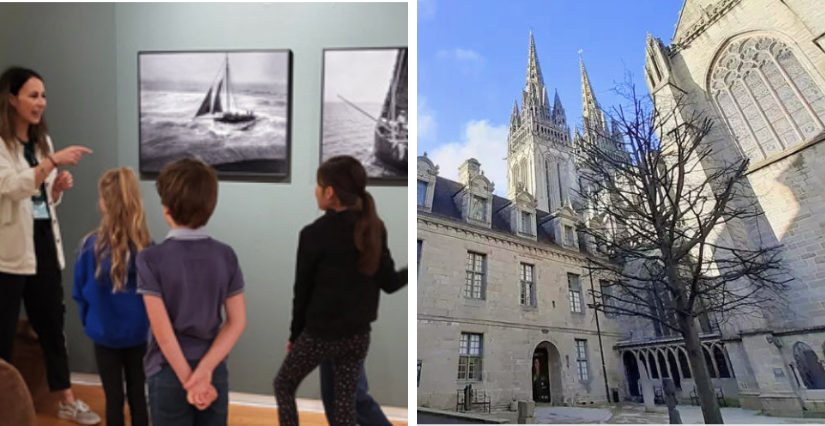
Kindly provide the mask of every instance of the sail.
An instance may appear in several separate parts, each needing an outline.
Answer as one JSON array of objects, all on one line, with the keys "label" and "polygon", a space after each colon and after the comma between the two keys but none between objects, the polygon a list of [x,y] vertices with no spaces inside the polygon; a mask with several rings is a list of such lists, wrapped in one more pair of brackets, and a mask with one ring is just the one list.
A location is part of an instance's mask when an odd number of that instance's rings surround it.
[{"label": "sail", "polygon": [[212,93],[212,89],[211,86],[205,98],[196,114],[196,117],[210,113],[211,99]]},{"label": "sail", "polygon": [[212,112],[217,113],[223,112],[220,95],[221,91],[221,88],[223,84],[223,80],[221,80],[216,91],[215,98],[213,105]]},{"label": "sail", "polygon": [[382,111],[382,117],[391,120],[397,119],[398,113],[401,111],[407,112],[407,53],[407,48],[399,49],[393,72],[393,79],[387,94]]}]

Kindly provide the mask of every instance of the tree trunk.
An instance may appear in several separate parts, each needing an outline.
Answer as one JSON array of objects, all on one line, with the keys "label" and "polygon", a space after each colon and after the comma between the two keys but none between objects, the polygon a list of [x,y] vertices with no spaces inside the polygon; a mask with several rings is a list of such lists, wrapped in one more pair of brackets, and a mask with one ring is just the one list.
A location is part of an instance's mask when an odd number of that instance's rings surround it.
[{"label": "tree trunk", "polygon": [[691,317],[678,315],[679,324],[682,331],[689,362],[692,368],[696,391],[702,410],[705,424],[720,424],[724,423],[712,383],[695,323]]}]

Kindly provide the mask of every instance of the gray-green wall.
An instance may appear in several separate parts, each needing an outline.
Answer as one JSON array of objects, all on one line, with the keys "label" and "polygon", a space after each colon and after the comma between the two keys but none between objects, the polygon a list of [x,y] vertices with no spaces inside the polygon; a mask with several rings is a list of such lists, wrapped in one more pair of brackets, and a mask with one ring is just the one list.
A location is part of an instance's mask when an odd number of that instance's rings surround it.
[{"label": "gray-green wall", "polygon": [[[124,4],[0,4],[0,67],[14,63],[32,67],[43,73],[49,98],[48,117],[57,149],[70,143],[84,143],[96,152],[75,170],[76,186],[59,211],[66,241],[64,245],[71,258],[78,238],[97,224],[95,181],[103,170],[123,165],[138,169],[137,52],[143,50],[289,49],[293,50],[292,170],[290,183],[257,183],[221,182],[219,204],[209,226],[213,235],[235,247],[245,273],[248,327],[229,358],[232,391],[271,394],[271,382],[284,357],[291,311],[292,283],[298,230],[319,215],[313,198],[314,176],[319,156],[322,48],[332,47],[407,46],[407,3],[295,4],[264,3],[250,4]],[[368,364],[371,392],[384,405],[407,406],[407,290],[395,294],[383,297],[378,321],[374,324]],[[370,187],[390,234],[390,248],[399,266],[407,264],[407,187]],[[70,295],[72,266],[68,264],[63,282],[67,295],[67,332],[73,371],[95,372],[91,343],[82,330]],[[153,236],[159,240],[167,231],[152,181],[143,181],[142,188]],[[318,376],[314,372],[301,386],[299,397],[319,398]]]}]

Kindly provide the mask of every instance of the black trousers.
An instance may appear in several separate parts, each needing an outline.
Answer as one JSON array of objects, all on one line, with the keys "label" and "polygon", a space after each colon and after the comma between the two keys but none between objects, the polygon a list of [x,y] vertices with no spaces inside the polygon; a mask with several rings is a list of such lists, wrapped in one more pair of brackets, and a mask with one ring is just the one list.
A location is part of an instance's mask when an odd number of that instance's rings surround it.
[{"label": "black trousers", "polygon": [[128,348],[110,348],[95,344],[95,356],[106,399],[106,426],[124,426],[124,377],[126,385],[126,393],[130,410],[132,426],[148,426],[148,416],[145,385],[146,380],[143,368],[143,358],[146,352],[146,344]]},{"label": "black trousers", "polygon": [[[70,389],[70,378],[66,340],[64,333],[64,320],[65,312],[64,295],[55,242],[50,220],[35,220],[34,231],[34,242],[37,266],[36,275],[19,275],[0,272],[0,357],[11,364],[14,342],[20,310],[21,299],[25,306],[28,319],[37,335],[44,355],[48,382],[51,392]],[[22,242],[4,241],[0,244],[22,244]]]},{"label": "black trousers", "polygon": [[278,406],[279,426],[298,426],[298,415],[295,397],[298,387],[304,378],[325,360],[331,360],[334,376],[334,410],[332,414],[326,414],[339,426],[356,426],[356,400],[358,380],[368,351],[370,340],[369,333],[333,340],[319,338],[303,332],[293,344],[284,361],[274,381],[274,391]]}]

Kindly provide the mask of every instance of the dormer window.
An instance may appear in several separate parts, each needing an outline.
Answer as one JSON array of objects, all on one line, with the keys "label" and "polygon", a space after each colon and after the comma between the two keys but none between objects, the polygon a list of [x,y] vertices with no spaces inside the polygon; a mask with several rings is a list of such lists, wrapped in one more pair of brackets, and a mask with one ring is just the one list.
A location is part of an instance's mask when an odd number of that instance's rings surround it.
[{"label": "dormer window", "polygon": [[487,212],[486,204],[487,200],[484,198],[479,196],[473,195],[471,205],[471,212],[470,217],[475,220],[482,221],[486,221],[486,210]]},{"label": "dormer window", "polygon": [[428,182],[421,180],[417,180],[417,206],[424,206],[426,201]]},{"label": "dormer window", "polygon": [[533,226],[533,216],[530,212],[521,211],[520,232],[528,235],[534,235]]},{"label": "dormer window", "polygon": [[573,227],[568,225],[564,225],[564,239],[565,245],[571,246],[575,246],[575,232]]},{"label": "dormer window", "polygon": [[424,156],[418,156],[417,173],[417,205],[418,209],[427,212],[431,212],[439,167],[435,165],[427,158],[425,152]]}]

